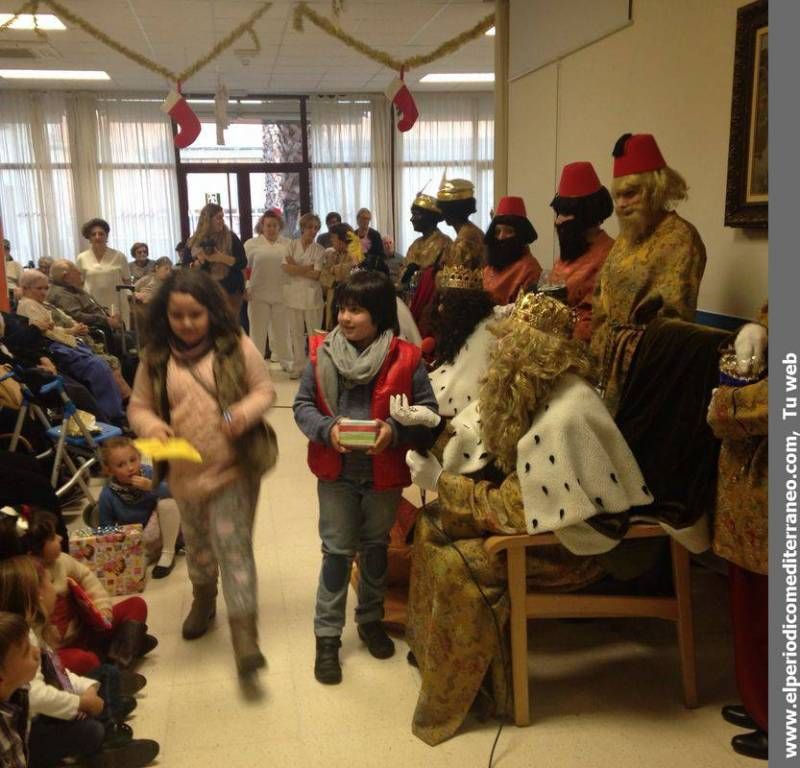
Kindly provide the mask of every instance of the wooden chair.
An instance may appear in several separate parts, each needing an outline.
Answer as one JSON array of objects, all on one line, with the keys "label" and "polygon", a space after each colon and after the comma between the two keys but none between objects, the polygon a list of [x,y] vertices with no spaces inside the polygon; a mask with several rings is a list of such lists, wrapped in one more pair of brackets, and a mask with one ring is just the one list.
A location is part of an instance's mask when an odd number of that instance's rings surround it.
[{"label": "wooden chair", "polygon": [[[533,618],[572,618],[639,617],[658,618],[676,622],[677,628],[685,707],[697,707],[697,698],[689,556],[688,551],[674,540],[670,540],[675,595],[670,597],[656,596],[617,596],[585,594],[528,592],[526,584],[525,558],[528,549],[560,543],[553,533],[532,535],[506,535],[489,537],[483,545],[491,558],[506,551],[510,606],[511,658],[515,725],[520,726],[530,725],[528,665],[527,620]],[[656,538],[669,536],[658,524],[633,524],[624,539]]]}]

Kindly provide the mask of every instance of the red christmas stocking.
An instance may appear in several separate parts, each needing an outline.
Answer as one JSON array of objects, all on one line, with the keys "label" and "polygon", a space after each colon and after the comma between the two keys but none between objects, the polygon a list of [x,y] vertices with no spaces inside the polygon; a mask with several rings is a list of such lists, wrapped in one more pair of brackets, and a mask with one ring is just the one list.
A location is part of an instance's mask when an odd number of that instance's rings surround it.
[{"label": "red christmas stocking", "polygon": [[419,115],[417,108],[412,95],[402,79],[396,77],[390,84],[385,92],[386,96],[390,99],[401,115],[397,125],[399,131],[405,132],[411,129],[415,123]]},{"label": "red christmas stocking", "polygon": [[185,99],[177,90],[172,90],[161,106],[161,110],[171,116],[178,126],[178,131],[174,138],[175,145],[181,149],[189,146],[196,140],[200,133],[201,127],[200,121]]}]

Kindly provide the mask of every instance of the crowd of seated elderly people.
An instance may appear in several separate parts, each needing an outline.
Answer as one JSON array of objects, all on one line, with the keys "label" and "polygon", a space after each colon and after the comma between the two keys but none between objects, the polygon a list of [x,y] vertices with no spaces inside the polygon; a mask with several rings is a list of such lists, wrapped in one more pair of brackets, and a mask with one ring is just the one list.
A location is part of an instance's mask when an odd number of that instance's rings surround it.
[{"label": "crowd of seated elderly people", "polygon": [[[766,564],[765,449],[767,312],[734,335],[694,323],[706,255],[700,234],[674,210],[686,197],[687,183],[668,165],[651,134],[624,134],[615,144],[610,192],[589,162],[567,163],[551,204],[560,252],[552,270],[545,274],[531,250],[537,234],[520,197],[502,197],[484,234],[469,219],[476,209],[473,185],[465,179],[443,179],[437,195],[416,195],[410,218],[420,237],[412,243],[395,287],[404,313],[422,330],[423,342],[394,343],[403,333],[403,317],[362,349],[352,341],[351,315],[370,312],[352,304],[364,272],[380,272],[381,289],[389,271],[367,208],[359,212],[357,231],[331,212],[319,240],[320,218],[310,213],[300,218],[300,240],[283,238],[281,212],[268,210],[259,221],[256,237],[244,244],[228,229],[221,207],[209,203],[181,256],[216,279],[238,324],[245,299],[258,358],[272,354],[290,378],[302,378],[295,414],[312,443],[310,466],[318,478],[321,503],[341,485],[395,493],[411,482],[437,499],[402,520],[402,535],[383,531],[410,560],[397,597],[413,664],[419,667],[421,686],[412,732],[432,746],[454,736],[472,708],[507,715],[510,698],[503,632],[510,612],[505,571],[482,546],[489,535],[553,532],[559,543],[528,553],[525,572],[530,589],[648,595],[672,590],[667,546],[623,539],[639,516],[655,521],[693,553],[712,549],[729,563],[739,690],[743,703],[723,709],[725,719],[752,730],[731,742],[739,753],[762,758],[767,753],[765,613]],[[16,313],[3,315],[1,355],[42,381],[59,372],[78,407],[125,427],[125,313],[110,306],[113,284],[135,280],[134,301],[147,302],[172,269],[168,259],[151,260],[145,243],[134,243],[131,264],[107,245],[109,226],[98,218],[83,228],[92,246],[74,262],[59,259],[15,275]],[[369,592],[373,614],[383,613],[388,574],[399,572],[393,551],[372,538],[370,558],[329,546],[343,532],[329,520],[317,604],[315,677],[330,685],[343,679],[338,653],[344,612],[326,624],[325,594],[346,594],[352,559],[358,559],[359,599]],[[363,404],[410,444],[390,447],[396,487],[376,489],[377,470],[390,460],[341,449],[336,418],[330,418],[315,387],[332,386],[340,407],[350,407],[354,381],[365,391]],[[414,405],[412,386],[404,393],[377,391],[381,374],[402,389],[403,377],[390,375],[398,348],[410,372],[423,360],[437,407]],[[216,586],[195,587],[191,618],[203,634],[213,613]],[[358,630],[373,657],[388,658],[395,647],[378,620]],[[612,239],[601,226],[615,211],[620,235]],[[331,331],[325,342],[305,344],[321,326]],[[437,228],[443,220],[456,231],[452,240]],[[106,345],[99,351],[91,329],[100,330]],[[307,428],[311,410],[319,429]],[[403,467],[397,449],[409,449]]]}]

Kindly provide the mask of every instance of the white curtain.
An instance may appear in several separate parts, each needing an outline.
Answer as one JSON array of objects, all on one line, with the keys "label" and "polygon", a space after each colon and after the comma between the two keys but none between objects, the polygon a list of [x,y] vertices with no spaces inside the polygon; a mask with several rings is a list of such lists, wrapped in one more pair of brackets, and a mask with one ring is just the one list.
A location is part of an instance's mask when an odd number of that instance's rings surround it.
[{"label": "white curtain", "polygon": [[152,256],[171,255],[180,232],[174,150],[169,118],[160,112],[158,101],[109,99],[97,94],[6,92],[0,98],[0,203],[5,235],[12,242],[12,255],[23,264],[44,256],[72,259],[88,245],[80,235],[80,224],[96,215],[106,219],[111,226],[110,244],[125,253],[136,239],[148,242]]},{"label": "white curtain", "polygon": [[[493,203],[494,102],[492,93],[462,94],[416,93],[414,97],[420,114],[418,121],[409,132],[397,133],[396,150],[396,179],[399,239],[397,251],[404,254],[412,241],[420,235],[412,229],[409,219],[411,203],[418,192],[424,188],[426,193],[435,196],[444,171],[448,178],[466,178],[475,184],[477,212],[470,219],[484,231],[490,223]],[[439,227],[447,234],[454,238],[454,231],[442,223]]]},{"label": "white curtain", "polygon": [[373,212],[372,226],[384,234],[391,234],[393,222],[391,212],[391,179],[390,170],[388,105],[384,96],[369,97],[310,97],[309,102],[309,118],[312,208],[323,220],[329,211],[339,211],[344,221],[356,227],[356,212],[362,207],[368,208]]},{"label": "white curtain", "polygon": [[0,98],[0,211],[3,217],[4,235],[12,244],[12,256],[24,266],[30,259],[36,263],[41,256],[73,257],[78,240],[74,209],[72,158],[66,120],[66,101],[63,94],[39,93],[33,94],[5,91]]},{"label": "white curtain", "polygon": [[126,253],[133,242],[142,241],[148,243],[151,257],[173,256],[180,229],[175,153],[170,119],[160,110],[158,103],[139,101],[105,100],[98,103],[97,110],[100,197],[99,208],[112,226],[113,241],[116,247]]}]

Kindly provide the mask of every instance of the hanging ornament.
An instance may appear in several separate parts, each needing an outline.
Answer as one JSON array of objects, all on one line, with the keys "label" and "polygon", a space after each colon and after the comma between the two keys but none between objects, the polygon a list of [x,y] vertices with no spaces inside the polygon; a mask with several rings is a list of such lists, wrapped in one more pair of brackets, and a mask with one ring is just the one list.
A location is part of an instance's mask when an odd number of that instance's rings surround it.
[{"label": "hanging ornament", "polygon": [[200,121],[183,96],[179,91],[179,87],[171,91],[160,107],[163,112],[167,113],[178,126],[178,131],[174,137],[175,146],[181,149],[189,147],[198,138],[201,128]]},{"label": "hanging ornament", "polygon": [[411,129],[416,122],[419,115],[415,102],[411,93],[405,84],[403,78],[403,71],[401,70],[399,77],[394,78],[384,93],[401,115],[396,126],[400,132],[405,132]]},{"label": "hanging ornament", "polygon": [[225,141],[224,130],[229,127],[230,123],[228,116],[228,90],[220,78],[215,96],[216,141],[218,146],[225,146]]}]

